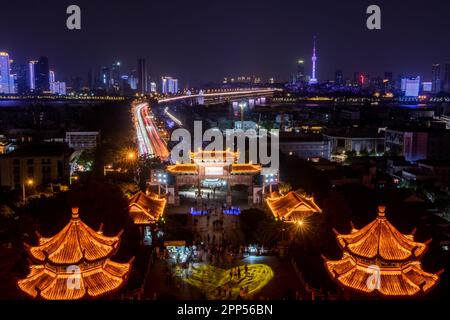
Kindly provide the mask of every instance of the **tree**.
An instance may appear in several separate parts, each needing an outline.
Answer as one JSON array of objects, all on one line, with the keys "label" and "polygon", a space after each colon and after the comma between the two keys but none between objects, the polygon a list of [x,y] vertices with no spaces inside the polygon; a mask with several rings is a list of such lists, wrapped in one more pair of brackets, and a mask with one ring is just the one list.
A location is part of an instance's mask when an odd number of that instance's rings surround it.
[{"label": "tree", "polygon": [[90,149],[82,151],[82,152],[76,160],[76,163],[84,169],[83,171],[91,171],[93,167],[95,158],[95,149]]},{"label": "tree", "polygon": [[292,187],[290,183],[286,182],[280,182],[278,186],[278,189],[281,194],[284,195],[288,193],[292,190]]},{"label": "tree", "polygon": [[276,222],[271,215],[261,210],[254,208],[252,208],[247,210],[243,210],[240,216],[240,226],[245,238],[247,244],[254,243],[266,244],[269,242],[273,241],[275,233],[279,232],[278,231],[278,226]]}]

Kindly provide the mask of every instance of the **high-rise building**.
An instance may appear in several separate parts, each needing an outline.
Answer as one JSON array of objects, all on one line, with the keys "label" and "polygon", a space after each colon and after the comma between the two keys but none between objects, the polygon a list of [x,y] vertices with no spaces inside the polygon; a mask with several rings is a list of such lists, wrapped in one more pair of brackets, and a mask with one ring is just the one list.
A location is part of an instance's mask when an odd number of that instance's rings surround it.
[{"label": "high-rise building", "polygon": [[119,62],[117,62],[113,64],[111,70],[111,85],[114,92],[116,92],[116,93],[120,91],[121,78],[120,69],[121,63]]},{"label": "high-rise building", "polygon": [[450,92],[450,62],[447,62],[445,65],[444,82],[444,89],[446,92]]},{"label": "high-rise building", "polygon": [[136,70],[132,70],[128,78],[128,85],[129,85],[131,90],[137,90],[138,88],[138,79]]},{"label": "high-rise building", "polygon": [[305,75],[305,68],[304,61],[303,59],[299,59],[297,62],[297,72],[295,82],[299,84],[304,84],[306,76]]},{"label": "high-rise building", "polygon": [[177,93],[178,91],[178,79],[170,77],[164,76],[162,77],[161,86],[161,92],[164,94],[168,93],[173,94]]},{"label": "high-rise building", "polygon": [[49,80],[50,84],[54,82],[55,82],[55,72],[51,70],[49,72]]},{"label": "high-rise building", "polygon": [[341,70],[337,70],[335,73],[335,83],[338,85],[342,85],[344,84],[344,80],[343,71]]},{"label": "high-rise building", "polygon": [[424,93],[428,93],[432,92],[432,82],[422,82],[422,90]]},{"label": "high-rise building", "polygon": [[421,80],[420,82],[420,76],[413,78],[403,78],[402,81],[402,91],[406,97],[417,97],[419,96]]},{"label": "high-rise building", "polygon": [[385,72],[383,82],[384,86],[384,90],[387,91],[393,91],[395,86],[393,74],[392,72]]},{"label": "high-rise building", "polygon": [[156,82],[150,82],[150,92],[154,93],[155,92],[157,91],[157,86]]},{"label": "high-rise building", "polygon": [[439,64],[433,64],[432,67],[432,77],[433,89],[433,93],[438,93],[442,90],[441,71],[441,65]]},{"label": "high-rise building", "polygon": [[21,94],[25,94],[31,92],[28,77],[28,69],[29,71],[28,65],[24,64],[22,64],[17,67],[17,93]]},{"label": "high-rise building", "polygon": [[100,76],[100,87],[107,92],[109,92],[111,85],[111,75],[110,68],[106,67],[104,67],[101,69]]},{"label": "high-rise building", "polygon": [[17,75],[15,72],[14,74],[10,74],[10,94],[16,94],[17,92]]},{"label": "high-rise building", "polygon": [[94,69],[91,67],[88,72],[87,78],[87,82],[88,86],[90,92],[94,92],[96,88],[96,84],[94,72]]},{"label": "high-rise building", "polygon": [[27,81],[28,79],[29,88],[30,92],[34,92],[36,89],[36,69],[37,61],[34,60],[29,62],[28,66]]},{"label": "high-rise building", "polygon": [[316,64],[317,60],[316,51],[316,38],[314,35],[313,47],[312,64],[312,72],[311,77],[309,81],[310,84],[317,84],[318,82],[316,75]]},{"label": "high-rise building", "polygon": [[52,93],[53,94],[62,95],[66,95],[66,84],[65,82],[61,82],[57,81],[55,82],[51,82],[50,85],[50,90]]},{"label": "high-rise building", "polygon": [[13,84],[11,84],[11,77],[10,58],[8,53],[6,52],[0,52],[0,94],[8,94],[13,93],[12,90]]},{"label": "high-rise building", "polygon": [[35,66],[35,77],[36,91],[39,93],[47,92],[50,91],[50,75],[49,62],[47,57],[43,56],[41,56]]},{"label": "high-rise building", "polygon": [[137,73],[138,81],[137,79],[138,84],[138,88],[137,88],[139,93],[144,94],[149,92],[149,80],[146,59],[141,58],[143,59],[138,59],[138,68]]}]

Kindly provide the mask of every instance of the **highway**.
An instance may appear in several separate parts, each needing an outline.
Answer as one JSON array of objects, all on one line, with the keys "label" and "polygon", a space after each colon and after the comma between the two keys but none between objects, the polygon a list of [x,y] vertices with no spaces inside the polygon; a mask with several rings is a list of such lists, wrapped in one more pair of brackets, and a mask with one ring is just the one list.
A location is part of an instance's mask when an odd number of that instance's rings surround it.
[{"label": "highway", "polygon": [[148,154],[148,155],[161,158],[161,160],[165,161],[169,159],[170,153],[164,140],[160,137],[157,126],[152,118],[149,113],[149,107],[147,103],[143,103],[136,106],[135,110],[137,135],[140,155]]},{"label": "highway", "polygon": [[[152,117],[149,112],[149,107],[148,103],[140,103],[135,108],[135,123],[137,135],[139,151],[140,155],[148,155],[161,158],[164,161],[169,160],[170,154],[167,145],[160,135],[157,127]],[[240,89],[220,91],[218,90],[205,91],[201,90],[195,94],[186,94],[170,97],[166,97],[158,99],[158,104],[163,104],[175,102],[186,99],[190,99],[200,97],[211,97],[209,98],[224,96],[230,97],[233,96],[244,96],[272,94],[281,89],[265,88],[254,88],[250,89]],[[164,111],[167,116],[174,121],[177,125],[182,126],[181,121],[168,111],[170,110],[166,107]]]}]

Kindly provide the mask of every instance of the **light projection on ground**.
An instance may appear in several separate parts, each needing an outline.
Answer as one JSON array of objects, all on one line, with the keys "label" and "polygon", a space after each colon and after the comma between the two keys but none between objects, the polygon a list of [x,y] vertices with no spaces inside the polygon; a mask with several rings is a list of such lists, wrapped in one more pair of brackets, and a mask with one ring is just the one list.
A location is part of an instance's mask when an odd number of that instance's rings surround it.
[{"label": "light projection on ground", "polygon": [[[198,288],[206,295],[207,299],[213,300],[232,299],[236,299],[239,295],[242,288],[246,289],[247,295],[249,298],[267,285],[274,275],[273,270],[268,265],[262,264],[252,264],[247,266],[248,270],[245,272],[244,266],[240,266],[241,273],[239,278],[236,274],[230,275],[231,269],[224,269],[208,265],[203,265],[194,267],[190,276],[183,279],[187,283]],[[226,291],[226,288],[231,288],[231,295],[229,294],[230,290]],[[233,268],[233,273],[235,273],[236,268]]]}]

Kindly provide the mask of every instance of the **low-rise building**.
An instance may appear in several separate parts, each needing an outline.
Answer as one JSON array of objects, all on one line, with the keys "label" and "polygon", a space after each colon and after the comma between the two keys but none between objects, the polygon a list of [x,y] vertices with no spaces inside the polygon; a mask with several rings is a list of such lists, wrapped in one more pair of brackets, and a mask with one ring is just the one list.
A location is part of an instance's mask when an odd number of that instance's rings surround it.
[{"label": "low-rise building", "polygon": [[100,137],[100,133],[97,131],[81,131],[77,132],[76,131],[72,132],[66,132],[66,141],[69,147],[77,151],[96,148],[99,143]]},{"label": "low-rise building", "polygon": [[441,160],[450,159],[450,130],[437,129],[431,128],[418,128],[396,129],[390,128],[386,130],[386,152],[392,156],[403,156],[406,160],[415,162],[421,160]]},{"label": "low-rise building", "polygon": [[342,130],[329,130],[324,135],[330,142],[331,153],[339,153],[356,152],[357,155],[363,152],[372,153],[380,153],[384,152],[385,136],[383,132],[375,128],[371,129],[367,129],[358,127],[350,127]]},{"label": "low-rise building", "polygon": [[279,144],[281,152],[287,155],[294,156],[304,159],[321,158],[330,159],[330,142],[320,136],[304,136],[288,135],[284,134],[281,138]]},{"label": "low-rise building", "polygon": [[54,182],[61,183],[67,183],[69,179],[69,163],[72,150],[66,144],[52,143],[41,143],[37,144],[30,144],[21,146],[9,153],[0,156],[0,185],[14,189],[20,189],[30,178],[33,182],[33,185],[43,185]]}]

